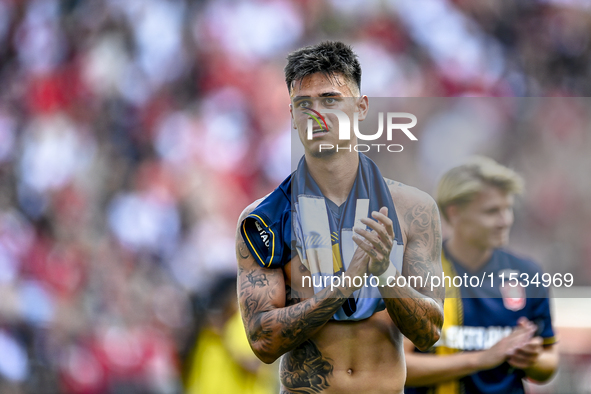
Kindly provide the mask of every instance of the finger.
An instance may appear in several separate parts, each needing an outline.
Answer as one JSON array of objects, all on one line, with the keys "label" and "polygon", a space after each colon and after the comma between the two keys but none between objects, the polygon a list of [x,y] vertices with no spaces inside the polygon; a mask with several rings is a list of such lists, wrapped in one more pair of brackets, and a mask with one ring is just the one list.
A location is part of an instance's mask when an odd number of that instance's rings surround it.
[{"label": "finger", "polygon": [[365,241],[357,240],[356,242],[361,249],[370,257],[374,260],[381,260],[383,259],[382,255],[366,242]]},{"label": "finger", "polygon": [[532,338],[535,331],[535,325],[527,323],[530,321],[522,321],[520,320],[514,330],[513,333],[522,334],[528,337],[528,340]]},{"label": "finger", "polygon": [[524,363],[530,363],[534,361],[535,359],[536,358],[529,355],[522,354],[518,352],[517,352],[512,356],[511,355],[510,359],[515,362]]},{"label": "finger", "polygon": [[363,218],[362,217],[361,222],[366,225],[378,234],[380,238],[384,241],[387,246],[392,243],[392,238],[387,232],[386,228],[380,223],[375,221],[368,218]]},{"label": "finger", "polygon": [[530,333],[523,329],[515,329],[510,335],[506,337],[507,343],[508,354],[514,354],[517,349],[522,347],[528,344],[531,337]]},{"label": "finger", "polygon": [[530,351],[540,352],[543,351],[543,342],[540,337],[534,337],[529,340],[525,345],[521,347],[525,350]]},{"label": "finger", "polygon": [[508,337],[520,340],[523,340],[524,338],[528,340],[530,339],[531,334],[530,330],[526,327],[520,326],[516,326],[512,332],[510,333]]},{"label": "finger", "polygon": [[537,327],[533,322],[522,316],[522,317],[519,318],[517,322],[518,327],[522,327],[532,331],[533,333],[537,328]]},{"label": "finger", "polygon": [[513,355],[512,354],[511,359],[515,362],[521,363],[532,364],[536,362],[539,356],[539,352],[533,352],[525,351],[522,349],[517,349]]},{"label": "finger", "polygon": [[526,347],[521,347],[516,349],[515,353],[515,356],[518,356],[526,358],[537,358],[537,357],[540,353],[539,349],[529,347],[529,345],[524,346]]},{"label": "finger", "polygon": [[364,229],[356,228],[354,231],[359,235],[363,237],[367,241],[379,252],[384,255],[388,255],[388,247],[385,245],[383,240],[379,238],[375,232],[370,232]]},{"label": "finger", "polygon": [[371,215],[377,220],[379,220],[385,224],[392,224],[392,220],[388,217],[388,209],[387,207],[383,207],[378,211],[373,211]]},{"label": "finger", "polygon": [[518,347],[523,347],[529,344],[533,336],[533,331],[527,330],[526,330],[518,337],[517,346]]},{"label": "finger", "polygon": [[530,340],[530,344],[533,345],[538,346],[541,348],[543,345],[543,339],[541,336],[538,336],[534,337]]},{"label": "finger", "polygon": [[386,230],[391,237],[394,237],[393,224],[392,220],[388,217],[388,210],[386,207],[382,207],[379,212],[372,212],[372,217],[377,220],[382,224],[383,224],[386,229]]},{"label": "finger", "polygon": [[376,251],[363,237],[354,234],[353,239],[354,241],[358,246],[360,248],[364,251],[371,257],[375,260],[380,260],[383,256]]},{"label": "finger", "polygon": [[525,349],[542,349],[543,342],[541,337],[535,337],[531,338],[522,346],[521,347]]},{"label": "finger", "polygon": [[363,249],[358,247],[356,249],[352,258],[352,262],[354,260],[360,261],[361,263],[368,264],[371,259],[371,258]]},{"label": "finger", "polygon": [[510,357],[507,361],[512,367],[520,369],[525,369],[533,365],[533,363],[519,358]]}]

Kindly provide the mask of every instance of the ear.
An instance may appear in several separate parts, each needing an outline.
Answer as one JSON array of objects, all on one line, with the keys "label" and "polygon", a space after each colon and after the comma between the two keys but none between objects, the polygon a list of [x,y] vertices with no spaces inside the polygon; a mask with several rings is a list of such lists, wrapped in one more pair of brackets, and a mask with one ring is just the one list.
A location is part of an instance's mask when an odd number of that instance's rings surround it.
[{"label": "ear", "polygon": [[357,110],[359,113],[359,121],[363,121],[366,117],[368,112],[369,107],[368,98],[366,95],[364,95],[358,99],[357,104]]},{"label": "ear", "polygon": [[291,120],[291,124],[293,129],[296,130],[297,128],[296,124],[295,123],[295,119],[293,113],[293,105],[291,104],[289,104],[289,108]]}]

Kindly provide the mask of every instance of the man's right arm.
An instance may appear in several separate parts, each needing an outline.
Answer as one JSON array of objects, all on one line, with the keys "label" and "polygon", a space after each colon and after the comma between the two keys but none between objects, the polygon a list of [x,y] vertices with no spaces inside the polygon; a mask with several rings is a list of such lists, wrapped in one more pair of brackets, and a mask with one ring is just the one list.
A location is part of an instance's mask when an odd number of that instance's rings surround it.
[{"label": "man's right arm", "polygon": [[405,356],[407,368],[407,376],[406,385],[413,387],[429,386],[460,378],[471,374],[477,372],[482,369],[479,360],[482,358],[479,352],[465,352],[443,356],[424,353],[414,353],[415,345],[409,340],[405,338]]},{"label": "man's right arm", "polygon": [[[238,290],[239,306],[249,342],[256,356],[266,363],[271,363],[285,353],[295,348],[307,340],[319,330],[336,312],[353,292],[356,288],[336,287],[332,290],[328,287],[311,298],[290,306],[286,306],[286,295],[284,275],[281,268],[271,269],[262,267],[257,264],[246,245],[239,230],[236,235],[236,252],[238,263]],[[365,255],[358,254],[359,269],[365,272],[368,260]],[[238,229],[243,220],[253,208],[242,213],[239,223]]]}]

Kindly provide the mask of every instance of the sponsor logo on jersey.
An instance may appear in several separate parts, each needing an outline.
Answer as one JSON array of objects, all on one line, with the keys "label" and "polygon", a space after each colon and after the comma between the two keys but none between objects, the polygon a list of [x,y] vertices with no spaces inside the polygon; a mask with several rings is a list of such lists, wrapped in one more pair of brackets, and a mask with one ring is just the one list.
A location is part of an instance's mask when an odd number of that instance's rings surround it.
[{"label": "sponsor logo on jersey", "polygon": [[520,271],[512,269],[506,269],[499,272],[505,277],[504,286],[500,286],[499,289],[503,298],[503,304],[507,310],[516,311],[523,309],[526,304],[526,294],[525,289],[522,284],[510,278],[520,278]]},{"label": "sponsor logo on jersey", "polygon": [[503,298],[503,305],[509,310],[514,311],[518,311],[524,308],[526,304],[526,299],[525,288],[520,284],[514,287],[511,286],[505,283],[505,286],[501,286],[499,289]]},{"label": "sponsor logo on jersey", "polygon": [[443,346],[454,349],[463,350],[484,350],[489,348],[508,335],[512,332],[513,328],[507,326],[503,327],[499,326],[484,327],[474,326],[452,326],[445,328],[440,339],[435,346]]}]

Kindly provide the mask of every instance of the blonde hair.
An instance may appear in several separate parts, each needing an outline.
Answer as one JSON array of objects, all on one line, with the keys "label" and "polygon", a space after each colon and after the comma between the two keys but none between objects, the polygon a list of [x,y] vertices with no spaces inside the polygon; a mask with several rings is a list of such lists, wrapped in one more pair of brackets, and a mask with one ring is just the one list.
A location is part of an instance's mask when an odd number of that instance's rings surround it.
[{"label": "blonde hair", "polygon": [[454,205],[465,205],[474,199],[478,193],[488,185],[498,188],[506,193],[513,194],[520,194],[523,189],[523,178],[511,169],[506,167],[487,157],[481,156],[476,156],[467,161],[466,163],[451,169],[444,174],[439,182],[436,194],[436,200],[443,217],[449,221],[446,212],[447,207]]}]

